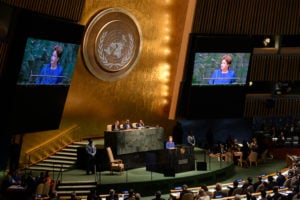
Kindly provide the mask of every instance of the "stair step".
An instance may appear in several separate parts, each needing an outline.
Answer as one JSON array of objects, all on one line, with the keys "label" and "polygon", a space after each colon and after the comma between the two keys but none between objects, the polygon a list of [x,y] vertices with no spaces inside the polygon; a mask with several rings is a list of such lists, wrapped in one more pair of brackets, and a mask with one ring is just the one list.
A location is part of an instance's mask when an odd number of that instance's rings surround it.
[{"label": "stair step", "polygon": [[59,151],[61,152],[56,152],[56,154],[54,155],[64,156],[77,157],[77,152],[73,153],[74,152],[67,152]]},{"label": "stair step", "polygon": [[61,150],[63,152],[72,152],[77,153],[77,148],[69,148],[67,147]]},{"label": "stair step", "polygon": [[54,165],[50,163],[41,162],[36,164],[33,166],[38,166],[53,167],[54,166],[56,168],[61,168],[59,167],[67,168],[71,168],[75,165],[65,164],[54,164]]},{"label": "stair step", "polygon": [[88,144],[88,140],[84,140],[80,141],[76,141],[72,143],[74,144],[81,145],[87,145]]},{"label": "stair step", "polygon": [[51,159],[46,159],[44,160],[43,161],[43,162],[54,163],[69,164],[76,164],[76,161],[61,160]]},{"label": "stair step", "polygon": [[63,156],[54,155],[49,157],[50,159],[54,159],[69,160],[75,160],[76,162],[77,158],[77,157]]},{"label": "stair step", "polygon": [[45,167],[34,166],[32,166],[28,168],[29,170],[40,171],[56,171],[57,172],[62,171],[66,171],[66,169],[62,168],[63,169],[59,168],[47,167],[43,166]]},{"label": "stair step", "polygon": [[86,145],[71,144],[67,146],[69,147],[67,148],[78,148]]}]

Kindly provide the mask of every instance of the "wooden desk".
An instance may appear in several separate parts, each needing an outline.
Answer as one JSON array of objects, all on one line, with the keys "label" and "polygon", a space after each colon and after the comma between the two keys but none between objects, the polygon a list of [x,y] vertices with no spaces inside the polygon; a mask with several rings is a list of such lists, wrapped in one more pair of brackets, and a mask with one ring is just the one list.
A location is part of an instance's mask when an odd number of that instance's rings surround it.
[{"label": "wooden desk", "polygon": [[104,131],[104,141],[105,147],[110,146],[115,155],[120,155],[140,152],[144,152],[164,149],[164,129],[161,127],[149,127],[151,128],[135,129],[124,130],[114,131]]}]

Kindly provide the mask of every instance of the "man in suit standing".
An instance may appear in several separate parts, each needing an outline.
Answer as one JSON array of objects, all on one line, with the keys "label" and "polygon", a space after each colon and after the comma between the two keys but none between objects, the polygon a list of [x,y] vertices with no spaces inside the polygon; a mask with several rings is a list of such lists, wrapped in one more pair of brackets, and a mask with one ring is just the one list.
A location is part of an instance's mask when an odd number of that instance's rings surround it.
[{"label": "man in suit standing", "polygon": [[94,145],[92,140],[90,139],[89,138],[88,143],[86,146],[86,150],[88,158],[86,172],[86,173],[88,176],[91,171],[93,175],[94,174],[96,170],[95,167],[95,163],[96,147]]}]

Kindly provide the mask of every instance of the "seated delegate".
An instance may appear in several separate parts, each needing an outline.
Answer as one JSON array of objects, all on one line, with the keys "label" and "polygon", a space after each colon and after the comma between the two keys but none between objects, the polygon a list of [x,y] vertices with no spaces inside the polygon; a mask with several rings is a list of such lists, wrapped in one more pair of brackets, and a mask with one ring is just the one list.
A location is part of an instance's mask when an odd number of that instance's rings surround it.
[{"label": "seated delegate", "polygon": [[145,126],[144,122],[142,121],[144,120],[139,120],[139,123],[136,124],[136,127],[139,128],[144,128]]},{"label": "seated delegate", "polygon": [[120,130],[121,128],[120,127],[120,123],[117,119],[113,125],[112,123],[112,131]]},{"label": "seated delegate", "polygon": [[131,124],[129,119],[126,119],[125,123],[123,125],[123,129],[126,129],[124,130],[128,129],[132,129],[133,127],[132,122]]}]

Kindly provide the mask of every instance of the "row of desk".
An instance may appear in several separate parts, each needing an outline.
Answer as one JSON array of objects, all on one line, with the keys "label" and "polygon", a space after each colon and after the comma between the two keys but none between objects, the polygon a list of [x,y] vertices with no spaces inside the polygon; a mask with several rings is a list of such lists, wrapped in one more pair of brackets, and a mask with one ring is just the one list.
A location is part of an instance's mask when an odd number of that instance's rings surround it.
[{"label": "row of desk", "polygon": [[[182,190],[181,188],[170,189],[170,197],[174,200],[179,199],[180,194]],[[197,187],[191,187],[187,189],[193,193],[195,197],[198,195],[199,191],[201,188],[201,186]],[[287,195],[292,192],[287,188],[280,188],[279,190],[281,194],[286,195]],[[228,190],[228,188],[233,187],[233,182],[229,183],[222,184],[222,189],[224,190]],[[276,181],[277,176],[276,173],[272,173],[274,174],[264,175],[262,180],[265,181],[267,181],[268,176],[273,176],[273,177]],[[215,190],[215,185],[209,185],[208,188],[209,192],[213,193]],[[227,196],[229,197],[218,198],[218,200],[222,200],[233,199],[236,197],[232,196]],[[281,170],[281,173],[286,176],[288,175],[288,169],[286,168]],[[244,180],[240,179],[239,182],[239,186],[237,187],[242,187],[245,182]],[[260,193],[252,193],[252,196],[259,196],[262,194]],[[267,194],[270,194],[274,191],[267,191]],[[246,193],[245,195],[241,195],[242,198],[246,198]]]}]

